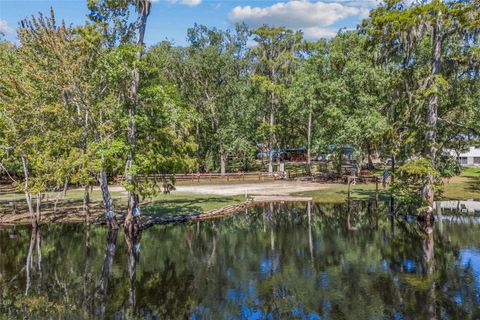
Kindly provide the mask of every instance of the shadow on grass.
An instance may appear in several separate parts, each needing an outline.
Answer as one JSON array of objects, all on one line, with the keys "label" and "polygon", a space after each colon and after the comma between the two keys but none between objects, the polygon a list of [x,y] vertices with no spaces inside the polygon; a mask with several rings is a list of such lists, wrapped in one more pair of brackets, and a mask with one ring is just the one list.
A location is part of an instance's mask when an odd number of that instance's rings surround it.
[{"label": "shadow on grass", "polygon": [[[48,201],[42,199],[41,205],[41,209],[42,213],[47,212],[65,212],[71,210],[81,210],[83,207],[83,199],[77,198],[58,199],[58,200],[50,198]],[[8,214],[19,213],[28,213],[28,207],[25,199],[20,199],[13,201],[0,201],[0,213]],[[115,207],[119,212],[122,211],[123,207],[122,199],[116,197],[112,197]],[[102,200],[95,200],[90,202],[90,208],[103,206]],[[35,205],[35,200],[33,200],[33,204]]]},{"label": "shadow on grass", "polygon": [[[376,199],[377,191],[374,189],[359,189],[351,192],[351,200],[374,200]],[[379,201],[380,200],[384,200],[389,199],[390,195],[387,191],[388,190],[379,189],[378,194]],[[344,193],[346,198],[348,197],[348,193],[346,190]]]},{"label": "shadow on grass", "polygon": [[222,197],[208,197],[206,198],[198,198],[188,199],[184,198],[180,199],[162,199],[156,200],[143,207],[142,214],[145,216],[153,218],[158,218],[170,215],[182,215],[191,214],[196,215],[211,209],[224,206],[231,204],[233,199]]},{"label": "shadow on grass", "polygon": [[467,186],[466,189],[473,192],[480,192],[480,179],[478,176],[468,175],[464,177],[468,180],[466,182]]}]

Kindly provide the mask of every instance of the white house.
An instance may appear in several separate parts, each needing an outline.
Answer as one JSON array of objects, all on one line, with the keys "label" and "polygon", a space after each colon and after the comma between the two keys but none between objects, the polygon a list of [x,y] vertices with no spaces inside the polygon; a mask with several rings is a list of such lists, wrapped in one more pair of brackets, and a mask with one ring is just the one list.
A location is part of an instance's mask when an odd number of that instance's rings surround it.
[{"label": "white house", "polygon": [[467,152],[461,153],[459,154],[458,159],[460,164],[464,166],[480,166],[480,148],[474,147],[470,147],[470,148]]}]

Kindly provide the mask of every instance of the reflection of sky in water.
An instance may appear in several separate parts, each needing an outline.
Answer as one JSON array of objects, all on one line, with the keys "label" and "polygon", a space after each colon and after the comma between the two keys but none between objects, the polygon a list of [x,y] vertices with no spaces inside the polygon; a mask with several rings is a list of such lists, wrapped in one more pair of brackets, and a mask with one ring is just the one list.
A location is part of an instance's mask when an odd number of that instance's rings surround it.
[{"label": "reflection of sky in water", "polygon": [[402,262],[403,267],[405,271],[409,273],[413,273],[416,269],[416,263],[412,260],[408,259],[404,259]]},{"label": "reflection of sky in water", "polygon": [[[246,304],[243,304],[241,308],[241,319],[255,320],[260,319],[264,319],[265,317],[262,310],[257,308],[247,306]],[[267,316],[267,320],[272,318]],[[233,319],[235,318],[230,318]]]},{"label": "reflection of sky in water", "polygon": [[[232,313],[227,312],[224,318],[229,319],[275,319],[276,315],[266,310],[266,302],[259,298],[256,286],[258,280],[270,279],[275,274],[282,273],[281,262],[281,256],[278,252],[269,256],[258,257],[257,270],[253,273],[254,277],[246,283],[239,283],[235,286],[227,289],[225,293],[225,298],[230,305],[235,305],[237,310]],[[416,260],[417,256],[413,255],[409,257],[405,257],[398,261],[397,267],[392,270],[387,259],[381,259],[379,263],[368,266],[368,272],[373,273],[382,272],[404,274],[420,274],[424,272],[422,263]],[[288,313],[292,319],[305,319],[309,320],[328,319],[332,316],[332,306],[328,298],[319,296],[321,303],[321,310],[311,310],[301,303],[293,306],[289,309],[283,311]],[[472,272],[474,276],[473,285],[476,291],[480,288],[480,249],[474,248],[460,249],[460,257],[457,263],[457,267],[461,268],[461,272]],[[305,278],[315,281],[316,287],[319,292],[328,293],[330,289],[330,274],[326,272],[315,273],[315,269],[310,264],[300,267],[299,272]],[[450,292],[449,296],[456,305],[463,305],[465,312],[475,307],[475,302],[468,299],[468,289],[460,287]],[[289,288],[283,284],[276,287],[275,297],[281,299],[290,295]],[[462,219],[449,217],[443,220],[451,223],[462,222],[477,222],[473,218]],[[202,315],[211,316],[211,310],[205,309],[197,309],[196,316],[191,317],[195,319]],[[390,315],[395,320],[405,319],[403,314],[395,312]],[[235,278],[234,271],[229,268],[225,271],[228,278]],[[396,286],[401,286],[405,283],[396,276],[391,279],[396,282]],[[298,257],[303,257],[301,249],[295,248],[294,255]],[[480,290],[475,294],[480,301]],[[342,264],[345,269],[348,264],[345,260]],[[311,257],[304,257],[307,260]]]},{"label": "reflection of sky in water", "polygon": [[280,265],[279,260],[277,255],[276,257],[271,258],[273,257],[264,258],[260,259],[259,265],[261,274],[265,277],[269,277],[271,273],[276,273],[280,271]]},{"label": "reflection of sky in water", "polygon": [[[436,223],[436,232],[445,232],[435,239],[434,275],[429,277],[423,243],[395,224],[395,232],[381,232],[390,222],[388,218],[378,221],[384,225],[374,226],[368,220],[355,232],[345,230],[345,218],[335,210],[334,220],[313,219],[311,235],[307,232],[307,220],[296,222],[279,220],[273,233],[274,243],[262,227],[254,224],[246,229],[233,229],[215,235],[216,247],[211,244],[213,226],[205,221],[192,246],[185,242],[185,233],[191,234],[196,226],[155,227],[143,233],[141,261],[137,269],[144,271],[149,268],[137,281],[137,287],[142,293],[137,296],[142,307],[152,305],[152,309],[181,306],[192,300],[185,312],[192,319],[345,319],[344,313],[352,312],[350,319],[425,319],[424,304],[430,300],[435,298],[443,319],[457,319],[460,313],[467,314],[476,310],[480,303],[480,225],[476,224],[480,218],[443,216],[444,224]],[[79,238],[70,238],[71,230],[59,231],[55,238],[46,232],[46,243],[70,241],[66,246],[54,245],[62,250],[52,256],[45,252],[44,276],[51,280],[50,266],[52,262],[60,269],[67,257],[74,259],[76,264],[83,265],[84,251],[73,256],[64,248],[72,248]],[[125,244],[117,239],[117,249],[113,269],[121,270],[126,280],[128,275]],[[104,234],[93,228],[93,234],[98,233],[94,243],[98,258],[93,264],[100,273],[105,246]],[[169,276],[163,296],[156,297],[157,290],[149,291],[152,283],[159,286],[164,283],[156,280]],[[5,251],[14,257],[15,249],[11,241],[0,241],[1,246],[11,250]],[[112,282],[111,293],[127,292],[127,288]],[[13,264],[10,274],[17,274],[25,262],[22,255],[20,263]],[[30,234],[26,233],[22,245],[27,251]],[[430,284],[432,279],[437,282],[433,298]],[[230,223],[232,218],[216,222],[216,226]],[[96,316],[101,317],[104,311],[98,306]],[[173,261],[171,265],[162,263],[167,257]],[[123,306],[116,304],[109,307],[114,311]],[[412,228],[416,226],[416,220],[411,215]],[[1,261],[0,268],[11,266]],[[242,237],[236,236],[235,232],[242,232]],[[210,259],[215,249],[215,259]],[[251,219],[262,219],[254,215]],[[42,292],[49,295],[49,289]],[[17,294],[23,298],[23,291]],[[7,234],[1,239],[9,239]]]},{"label": "reflection of sky in water", "polygon": [[322,272],[318,280],[317,281],[317,287],[323,289],[327,289],[328,287],[329,281],[328,277],[328,273],[324,272]]},{"label": "reflection of sky in water", "polygon": [[321,319],[320,316],[315,313],[306,313],[302,310],[298,308],[293,308],[292,313],[292,315],[296,318],[300,319],[315,320],[319,320]]},{"label": "reflection of sky in water", "polygon": [[[465,249],[460,251],[461,265],[464,268],[471,268],[472,271],[474,275],[477,287],[478,288],[480,288],[480,249]],[[480,292],[477,292],[477,296],[479,296],[480,298]]]},{"label": "reflection of sky in water", "polygon": [[383,271],[387,271],[389,270],[388,265],[388,263],[384,258],[381,263],[381,264]]}]

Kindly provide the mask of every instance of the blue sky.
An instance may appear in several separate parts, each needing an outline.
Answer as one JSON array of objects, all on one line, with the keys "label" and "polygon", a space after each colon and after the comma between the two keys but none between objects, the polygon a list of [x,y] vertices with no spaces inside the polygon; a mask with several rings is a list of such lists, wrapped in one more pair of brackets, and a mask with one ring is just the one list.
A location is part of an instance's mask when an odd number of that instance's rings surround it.
[{"label": "blue sky", "polygon": [[[303,30],[307,39],[314,40],[324,37],[331,37],[341,28],[353,29],[368,14],[368,10],[375,6],[379,0],[325,0],[321,1],[309,0],[280,1],[260,0],[253,1],[225,0],[154,0],[151,15],[149,16],[145,40],[148,46],[166,39],[171,40],[180,45],[185,45],[186,30],[195,23],[223,29],[231,28],[236,22],[244,22],[249,26],[254,27],[266,24]],[[57,19],[62,19],[68,24],[83,24],[87,16],[86,0],[0,0],[0,29],[8,40],[16,41],[15,30],[20,20],[40,12],[48,13],[50,6],[54,8]]]}]

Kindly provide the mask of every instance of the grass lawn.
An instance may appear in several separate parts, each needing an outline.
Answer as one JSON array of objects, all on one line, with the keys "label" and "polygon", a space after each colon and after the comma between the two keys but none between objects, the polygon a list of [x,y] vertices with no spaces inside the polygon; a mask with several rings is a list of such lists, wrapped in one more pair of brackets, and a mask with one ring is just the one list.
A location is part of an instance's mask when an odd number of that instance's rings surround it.
[{"label": "grass lawn", "polygon": [[480,168],[465,168],[460,176],[457,176],[445,181],[444,182],[442,199],[462,200],[475,199],[480,200]]},{"label": "grass lawn", "polygon": [[[473,199],[480,200],[480,168],[465,168],[460,176],[457,176],[444,181],[443,192],[439,200],[468,200]],[[331,188],[317,191],[298,193],[297,195],[312,197],[316,202],[327,203],[341,203],[346,201],[348,196],[348,186],[345,184],[334,184]],[[371,183],[366,184],[356,184],[355,186],[351,186],[351,200],[361,200],[374,199],[375,195],[375,184]],[[380,185],[379,188],[379,196],[390,196]]]},{"label": "grass lawn", "polygon": [[234,196],[208,195],[203,195],[187,193],[174,192],[169,194],[162,194],[154,198],[152,202],[148,203],[143,206],[143,213],[155,217],[160,217],[166,215],[189,214],[196,214],[234,204],[238,204],[245,200],[244,195]]}]

